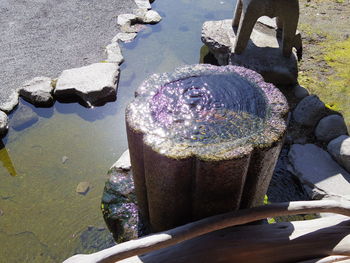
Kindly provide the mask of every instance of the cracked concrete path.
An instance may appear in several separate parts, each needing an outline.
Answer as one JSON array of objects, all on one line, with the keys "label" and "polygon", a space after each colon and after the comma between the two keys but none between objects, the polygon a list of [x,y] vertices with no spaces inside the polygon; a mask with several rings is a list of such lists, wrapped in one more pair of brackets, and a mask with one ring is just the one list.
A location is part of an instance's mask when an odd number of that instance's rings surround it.
[{"label": "cracked concrete path", "polygon": [[117,15],[124,13],[130,13],[137,7],[133,0],[63,0],[59,1],[51,0],[0,0],[0,107],[7,101],[11,100],[11,94],[26,81],[38,76],[57,77],[64,69],[78,67],[101,61],[105,58],[104,49],[115,35],[120,32],[117,26]]}]

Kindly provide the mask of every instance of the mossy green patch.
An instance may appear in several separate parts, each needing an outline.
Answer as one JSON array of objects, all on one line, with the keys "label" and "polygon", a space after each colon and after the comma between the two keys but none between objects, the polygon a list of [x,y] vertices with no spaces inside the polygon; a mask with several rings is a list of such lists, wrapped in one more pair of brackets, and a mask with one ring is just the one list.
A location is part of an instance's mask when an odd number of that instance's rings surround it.
[{"label": "mossy green patch", "polygon": [[299,83],[308,89],[312,93],[318,95],[323,102],[325,103],[327,108],[342,113],[345,119],[347,126],[350,127],[350,39],[343,41],[337,41],[328,36],[327,40],[322,43],[317,44],[319,51],[319,56],[314,58],[315,66],[313,69],[299,72]]},{"label": "mossy green patch", "polygon": [[350,39],[339,42],[331,41],[324,44],[325,48],[325,52],[324,59],[331,68],[333,72],[328,76],[327,81],[327,87],[324,92],[327,97],[326,102],[331,109],[340,111],[344,116],[346,120],[347,125],[350,126]]}]

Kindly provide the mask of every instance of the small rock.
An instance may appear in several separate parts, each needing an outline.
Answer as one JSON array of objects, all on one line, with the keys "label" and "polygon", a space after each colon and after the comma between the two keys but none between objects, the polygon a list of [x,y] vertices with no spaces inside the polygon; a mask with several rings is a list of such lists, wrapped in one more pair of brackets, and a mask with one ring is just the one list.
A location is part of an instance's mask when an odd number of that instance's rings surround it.
[{"label": "small rock", "polygon": [[6,114],[2,111],[0,111],[0,137],[5,135],[7,133],[8,129],[8,118]]},{"label": "small rock", "polygon": [[29,127],[38,121],[39,119],[36,113],[29,107],[24,105],[20,105],[16,110],[10,121],[10,125],[13,129],[17,130],[21,130],[25,128]]},{"label": "small rock", "polygon": [[85,195],[87,194],[90,188],[90,183],[88,182],[81,182],[77,185],[76,192],[80,194]]},{"label": "small rock", "polygon": [[139,7],[137,8],[151,9],[150,1],[148,0],[134,0],[136,4]]},{"label": "small rock", "polygon": [[342,116],[334,114],[328,116],[321,119],[317,125],[315,131],[315,135],[318,140],[328,143],[331,140],[340,136],[341,135],[346,135],[347,133],[347,128],[344,120]]},{"label": "small rock", "polygon": [[343,197],[350,200],[350,174],[334,161],[328,153],[316,145],[310,144],[303,145],[295,144],[291,146],[288,156],[290,163],[293,168],[293,172],[300,180],[304,185],[305,190],[309,193],[310,197],[315,199],[319,199],[324,197],[335,196]]},{"label": "small rock", "polygon": [[306,98],[304,97],[309,96],[309,92],[306,89],[299,85],[298,85],[294,87],[294,94],[296,98],[301,99]]},{"label": "small rock", "polygon": [[67,156],[63,156],[61,160],[62,164],[65,164],[68,160],[69,158]]},{"label": "small rock", "polygon": [[45,77],[37,77],[33,79],[24,83],[22,87],[19,89],[19,93],[23,98],[36,106],[48,107],[52,106],[54,101],[52,96],[53,88],[51,84],[52,80],[51,78]]},{"label": "small rock", "polygon": [[0,98],[0,110],[6,112],[4,113],[8,113],[10,112],[18,105],[19,101],[19,95],[17,91],[12,91],[11,93],[6,99]]},{"label": "small rock", "polygon": [[121,64],[124,60],[121,50],[118,43],[117,42],[113,42],[106,47],[107,58],[107,62],[112,63]]},{"label": "small rock", "polygon": [[62,99],[70,99],[78,97],[80,99],[88,106],[99,105],[108,101],[115,100],[116,94],[117,82],[119,78],[119,68],[117,64],[113,63],[96,63],[83,67],[64,70],[58,79],[54,93],[57,98]]},{"label": "small rock", "polygon": [[308,96],[301,100],[294,110],[293,115],[294,120],[298,123],[305,126],[312,127],[326,114],[325,111],[325,104],[315,95],[310,95],[312,96]]},{"label": "small rock", "polygon": [[153,10],[149,10],[149,12],[148,10],[142,20],[143,23],[151,24],[155,24],[161,21],[162,18],[161,17],[158,12],[157,12]]},{"label": "small rock", "polygon": [[129,33],[121,32],[117,34],[112,40],[112,42],[119,42],[119,41],[128,43],[129,42],[130,42],[135,39],[135,37],[138,35],[135,33]]},{"label": "small rock", "polygon": [[160,22],[162,18],[161,17],[158,12],[157,12],[153,10],[142,9],[138,9],[134,11],[134,12],[137,18],[137,21],[142,23],[149,24],[154,24]]},{"label": "small rock", "polygon": [[129,150],[127,149],[116,162],[117,163],[114,163],[110,169],[110,170],[121,171],[129,171],[131,169],[131,165],[130,158]]},{"label": "small rock", "polygon": [[120,14],[122,15],[118,15],[117,22],[118,25],[122,27],[122,26],[129,25],[129,26],[133,24],[134,22],[135,24],[137,20],[137,16],[133,14]]},{"label": "small rock", "polygon": [[350,172],[350,137],[345,135],[342,135],[337,138],[332,140],[328,145],[327,148],[328,151],[337,162],[341,165],[349,172]]}]

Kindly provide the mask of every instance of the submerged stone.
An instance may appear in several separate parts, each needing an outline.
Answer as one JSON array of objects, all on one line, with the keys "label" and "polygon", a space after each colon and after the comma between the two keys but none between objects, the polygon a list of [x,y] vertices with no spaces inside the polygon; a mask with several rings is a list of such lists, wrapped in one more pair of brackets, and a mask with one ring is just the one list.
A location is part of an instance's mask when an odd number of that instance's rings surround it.
[{"label": "submerged stone", "polygon": [[106,249],[114,245],[115,245],[115,243],[112,237],[106,228],[102,228],[93,226],[89,226],[81,233],[79,237],[80,241],[80,245],[79,246],[75,251],[75,253],[86,253],[98,251],[104,249]]},{"label": "submerged stone", "polygon": [[125,161],[128,162],[129,157],[129,153],[127,150],[108,171],[109,179],[105,184],[104,190],[101,203],[101,208],[104,219],[116,242],[120,243],[126,241],[137,238],[141,227],[139,223],[138,210],[136,202],[134,183],[130,169],[130,165],[126,170],[124,165]]},{"label": "submerged stone", "polygon": [[81,182],[77,185],[76,192],[83,195],[86,195],[90,189],[91,186],[89,182]]},{"label": "submerged stone", "polygon": [[20,105],[16,110],[10,121],[10,125],[13,129],[17,130],[21,130],[27,128],[31,126],[39,120],[38,115],[29,107],[24,105]]}]

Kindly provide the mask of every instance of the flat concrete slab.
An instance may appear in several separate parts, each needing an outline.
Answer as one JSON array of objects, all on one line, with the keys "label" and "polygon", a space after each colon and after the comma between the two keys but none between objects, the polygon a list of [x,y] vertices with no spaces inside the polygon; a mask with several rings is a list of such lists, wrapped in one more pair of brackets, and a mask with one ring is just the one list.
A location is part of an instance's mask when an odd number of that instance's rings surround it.
[{"label": "flat concrete slab", "polygon": [[[0,108],[9,101],[13,100],[14,91],[26,81],[38,76],[44,76],[55,78],[65,69],[79,67],[104,60],[104,48],[110,43],[112,38],[119,32],[117,25],[117,16],[122,13],[129,13],[137,7],[133,0],[63,0],[59,1],[49,0],[25,0],[21,1],[9,0],[0,0],[0,67],[1,71],[0,78]],[[7,104],[6,112],[12,107]]]}]

